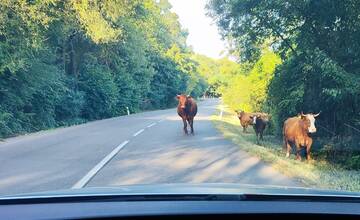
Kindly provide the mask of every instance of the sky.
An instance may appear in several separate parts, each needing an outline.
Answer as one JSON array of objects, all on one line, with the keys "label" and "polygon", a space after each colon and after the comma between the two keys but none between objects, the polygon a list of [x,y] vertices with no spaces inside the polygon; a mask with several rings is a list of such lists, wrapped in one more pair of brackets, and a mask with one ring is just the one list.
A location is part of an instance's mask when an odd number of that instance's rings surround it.
[{"label": "sky", "polygon": [[225,51],[225,42],[221,38],[216,25],[211,18],[206,16],[206,9],[205,11],[206,0],[169,0],[173,8],[170,10],[174,12],[179,16],[179,20],[183,28],[187,29],[189,33],[187,44],[193,48],[194,52],[198,53],[214,58],[219,58],[225,55],[220,55],[221,51]]}]

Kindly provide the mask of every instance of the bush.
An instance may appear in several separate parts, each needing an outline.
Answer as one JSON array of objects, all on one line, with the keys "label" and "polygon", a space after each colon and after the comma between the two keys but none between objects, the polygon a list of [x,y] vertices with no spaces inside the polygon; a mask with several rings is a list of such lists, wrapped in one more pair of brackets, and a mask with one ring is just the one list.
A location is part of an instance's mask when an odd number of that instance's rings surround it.
[{"label": "bush", "polygon": [[78,91],[74,89],[75,87],[76,82],[74,78],[69,78],[66,84],[67,86],[63,88],[63,93],[59,100],[59,101],[55,109],[56,119],[58,125],[64,125],[77,124],[85,121],[86,120],[81,118],[81,114],[83,110],[85,103],[85,95],[83,91]]},{"label": "bush", "polygon": [[325,160],[331,163],[336,164],[346,169],[360,169],[360,151],[355,142],[358,144],[359,138],[349,136],[345,137],[338,136],[333,138],[321,138],[317,139],[316,147],[314,149],[314,155],[319,159]]},{"label": "bush", "polygon": [[79,89],[84,93],[85,101],[84,106],[82,110],[82,116],[86,119],[92,120],[97,119],[105,118],[115,116],[117,112],[116,106],[118,98],[118,88],[114,81],[113,77],[110,71],[105,67],[97,65],[96,66],[89,64],[84,68],[84,72],[81,73],[79,85]]}]

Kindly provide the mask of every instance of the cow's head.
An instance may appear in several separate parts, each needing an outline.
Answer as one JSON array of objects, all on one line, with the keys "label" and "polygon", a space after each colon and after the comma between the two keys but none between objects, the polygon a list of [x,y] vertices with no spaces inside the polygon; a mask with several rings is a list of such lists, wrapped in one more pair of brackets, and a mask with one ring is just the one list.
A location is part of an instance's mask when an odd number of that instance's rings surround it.
[{"label": "cow's head", "polygon": [[256,120],[259,119],[261,119],[264,123],[268,123],[271,117],[271,115],[265,113],[261,113],[259,114],[255,114],[250,116],[251,120],[252,120],[252,124],[254,125],[256,124]]},{"label": "cow's head", "polygon": [[240,110],[235,110],[235,112],[236,112],[239,119],[243,116],[245,112],[242,110],[238,111]]},{"label": "cow's head", "polygon": [[251,115],[249,116],[251,120],[251,124],[254,125],[256,124],[256,119],[260,116],[256,115]]},{"label": "cow's head", "polygon": [[307,128],[309,134],[310,133],[315,133],[316,131],[315,123],[315,119],[318,115],[319,117],[320,112],[317,114],[313,114],[311,113],[307,114],[303,114],[303,112],[301,112],[300,116],[302,120],[303,120],[305,124],[305,128]]},{"label": "cow's head", "polygon": [[182,95],[178,95],[176,96],[179,102],[180,107],[183,109],[185,109],[187,99],[192,97],[190,96],[188,96],[184,94],[180,94]]}]

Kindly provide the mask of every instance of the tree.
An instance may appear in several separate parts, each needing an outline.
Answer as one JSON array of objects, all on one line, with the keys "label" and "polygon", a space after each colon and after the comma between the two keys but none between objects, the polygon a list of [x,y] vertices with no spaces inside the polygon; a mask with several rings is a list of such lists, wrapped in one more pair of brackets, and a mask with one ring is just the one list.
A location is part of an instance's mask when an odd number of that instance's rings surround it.
[{"label": "tree", "polygon": [[147,109],[165,108],[175,104],[174,96],[178,93],[187,92],[197,96],[203,94],[206,83],[198,73],[196,62],[191,58],[193,54],[186,44],[187,33],[181,27],[176,14],[170,11],[171,5],[165,0],[156,2],[152,0],[141,1],[115,0],[96,1],[80,0],[52,0],[36,1],[18,0],[14,1],[6,0],[0,2],[0,136],[4,137],[16,134],[99,119],[125,114],[128,107],[132,113]]},{"label": "tree", "polygon": [[[261,45],[270,42],[272,50],[280,54],[284,61],[275,72],[275,77],[270,81],[271,86],[268,92],[268,105],[279,119],[277,123],[279,132],[283,119],[303,111],[323,111],[319,121],[322,126],[338,134],[345,130],[344,123],[359,126],[360,117],[355,111],[360,107],[358,98],[360,81],[356,76],[359,74],[360,44],[358,40],[360,35],[360,22],[357,18],[360,13],[360,2],[352,0],[340,1],[318,0],[305,1],[281,0],[259,1],[237,0],[231,1],[211,0],[208,5],[209,15],[213,17],[221,29],[224,37],[232,39],[235,43],[235,47],[240,52],[241,60],[255,63],[260,57]],[[348,106],[345,110],[342,106]]]}]

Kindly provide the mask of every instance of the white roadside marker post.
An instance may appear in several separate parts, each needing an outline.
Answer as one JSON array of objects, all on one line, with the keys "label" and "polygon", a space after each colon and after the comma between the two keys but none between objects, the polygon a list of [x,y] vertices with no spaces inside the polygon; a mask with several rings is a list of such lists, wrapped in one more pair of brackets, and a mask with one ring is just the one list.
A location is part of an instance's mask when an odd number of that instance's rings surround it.
[{"label": "white roadside marker post", "polygon": [[220,119],[222,119],[224,107],[221,105],[220,115]]}]

